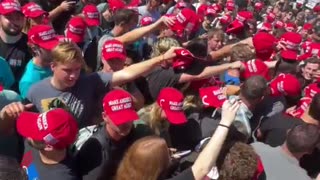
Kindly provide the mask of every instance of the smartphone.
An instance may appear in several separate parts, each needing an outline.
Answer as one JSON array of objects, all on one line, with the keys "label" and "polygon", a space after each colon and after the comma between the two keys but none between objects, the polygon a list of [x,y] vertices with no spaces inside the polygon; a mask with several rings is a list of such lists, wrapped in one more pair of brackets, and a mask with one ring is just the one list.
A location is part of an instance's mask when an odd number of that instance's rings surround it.
[{"label": "smartphone", "polygon": [[193,151],[189,150],[185,150],[187,151],[180,151],[173,154],[173,156],[178,156],[182,157],[187,155],[191,153]]}]

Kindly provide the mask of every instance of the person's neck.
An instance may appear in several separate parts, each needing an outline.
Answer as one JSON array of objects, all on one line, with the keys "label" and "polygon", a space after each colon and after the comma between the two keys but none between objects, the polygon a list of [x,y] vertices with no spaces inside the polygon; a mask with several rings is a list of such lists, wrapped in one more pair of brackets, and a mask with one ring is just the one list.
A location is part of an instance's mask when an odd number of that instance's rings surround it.
[{"label": "person's neck", "polygon": [[50,81],[51,85],[56,89],[60,91],[65,91],[67,88],[60,84],[54,77],[53,75]]},{"label": "person's neck", "polygon": [[117,25],[111,30],[111,32],[114,37],[117,37],[123,35],[125,33],[122,27],[121,27]]},{"label": "person's neck", "polygon": [[115,142],[119,142],[123,137],[120,136],[115,133],[114,132],[110,127],[111,126],[106,125],[105,128],[107,134],[111,140]]},{"label": "person's neck", "polygon": [[282,151],[289,156],[294,158],[298,160],[299,161],[301,157],[305,154],[298,153],[300,154],[295,154],[290,152],[286,144],[286,141],[281,147]]},{"label": "person's neck", "polygon": [[16,36],[12,36],[7,34],[0,28],[0,37],[2,40],[4,42],[8,44],[13,44],[20,40],[22,36],[22,33],[18,33],[20,34]]},{"label": "person's neck", "polygon": [[202,24],[202,26],[204,29],[204,30],[208,31],[210,28],[210,24],[209,24],[204,21]]},{"label": "person's neck", "polygon": [[45,151],[43,150],[39,151],[41,161],[45,164],[50,164],[48,165],[57,164],[63,160],[64,160],[67,154],[67,153],[66,149],[62,149],[64,150],[55,150],[51,152]]},{"label": "person's neck", "polygon": [[319,126],[319,122],[313,118],[309,115],[307,113],[309,112],[306,111],[301,117],[301,119],[305,122],[309,124],[311,124]]},{"label": "person's neck", "polygon": [[250,103],[249,104],[249,100],[248,102],[241,94],[239,96],[241,100],[247,107],[251,112],[254,108],[256,106],[254,105]]},{"label": "person's neck", "polygon": [[38,66],[44,68],[49,67],[49,63],[42,61],[40,57],[34,57],[33,59],[33,63]]}]

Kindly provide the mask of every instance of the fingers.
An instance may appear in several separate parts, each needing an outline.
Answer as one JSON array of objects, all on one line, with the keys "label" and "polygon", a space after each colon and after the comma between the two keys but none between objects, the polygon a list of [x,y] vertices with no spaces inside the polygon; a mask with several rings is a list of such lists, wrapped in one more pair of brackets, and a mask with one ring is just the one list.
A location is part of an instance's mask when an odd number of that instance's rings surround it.
[{"label": "fingers", "polygon": [[26,107],[24,108],[28,110],[34,107],[35,106],[31,103],[30,103],[28,104],[27,104],[23,107]]}]

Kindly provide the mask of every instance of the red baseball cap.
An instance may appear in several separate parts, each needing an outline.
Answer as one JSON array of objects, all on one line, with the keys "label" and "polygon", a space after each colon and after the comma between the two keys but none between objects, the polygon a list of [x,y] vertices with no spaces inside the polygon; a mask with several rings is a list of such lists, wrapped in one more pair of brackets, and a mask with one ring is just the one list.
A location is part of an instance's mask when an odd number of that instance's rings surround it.
[{"label": "red baseball cap", "polygon": [[273,13],[271,12],[267,15],[266,19],[267,17],[267,21],[271,23],[274,22],[274,21],[276,17],[277,16]]},{"label": "red baseball cap", "polygon": [[123,43],[115,39],[113,39],[105,42],[102,48],[102,55],[104,60],[107,61],[113,59],[119,59],[125,61],[126,59],[126,51],[124,46]]},{"label": "red baseball cap", "polygon": [[320,12],[320,5],[318,5],[314,7],[313,10],[315,12]]},{"label": "red baseball cap", "polygon": [[140,26],[145,26],[149,25],[153,23],[153,18],[149,16],[147,16],[142,18],[141,18],[140,22]]},{"label": "red baseball cap", "polygon": [[253,36],[253,43],[256,53],[256,57],[262,60],[268,60],[272,54],[274,50],[274,48],[276,44],[276,38],[272,35],[268,33],[264,32],[259,32]]},{"label": "red baseball cap", "polygon": [[184,97],[182,93],[176,89],[174,88],[168,87],[162,89],[159,94],[157,100],[158,105],[160,106],[165,113],[169,122],[173,124],[182,124],[187,122],[187,119],[184,113],[183,109],[183,105]]},{"label": "red baseball cap", "polygon": [[233,11],[235,8],[235,3],[233,1],[230,1],[226,2],[226,9],[229,11]]},{"label": "red baseball cap", "polygon": [[223,10],[222,9],[221,5],[220,5],[216,3],[214,3],[214,5],[213,3],[211,7],[218,13],[219,13]]},{"label": "red baseball cap", "polygon": [[23,111],[20,115],[17,120],[16,126],[19,134],[26,138],[30,138],[34,140],[43,142],[46,144],[51,145],[56,148],[61,149],[67,148],[70,145],[75,142],[78,132],[78,127],[76,119],[68,112],[66,110],[59,108],[42,113],[24,112]]},{"label": "red baseball cap", "polygon": [[30,18],[34,18],[45,15],[47,16],[48,14],[48,12],[44,11],[39,5],[33,2],[30,2],[26,4],[22,7],[22,13],[23,13],[25,17]]},{"label": "red baseball cap", "polygon": [[288,74],[280,74],[274,79],[273,79],[269,85],[269,86],[271,90],[271,95],[276,96],[283,95],[292,96],[296,96],[300,95],[301,89],[301,85],[299,81],[294,75]]},{"label": "red baseball cap", "polygon": [[298,57],[299,60],[305,60],[313,56],[318,56],[319,58],[320,52],[320,44],[318,43],[310,43],[308,49],[307,48],[306,53]]},{"label": "red baseball cap", "polygon": [[293,114],[295,114],[295,118],[296,117],[300,118],[305,112],[309,107],[312,101],[312,98],[307,97],[303,97],[303,99],[302,97],[298,103],[297,102],[297,107],[294,111]]},{"label": "red baseball cap", "polygon": [[285,27],[286,31],[291,32],[296,31],[297,27],[295,23],[293,22],[289,22],[285,24]]},{"label": "red baseball cap", "polygon": [[179,9],[186,8],[187,6],[188,5],[184,2],[179,2],[174,6]]},{"label": "red baseball cap", "polygon": [[198,28],[199,19],[197,15],[193,10],[186,8],[185,8],[179,12],[176,16],[175,22],[174,25],[170,26],[171,30],[175,32],[179,37],[182,37],[186,29],[189,32],[193,32],[197,30]]},{"label": "red baseball cap", "polygon": [[15,1],[9,0],[5,0],[0,3],[0,13],[1,15],[5,15],[15,12],[21,12],[21,7],[19,3]]},{"label": "red baseball cap", "polygon": [[305,23],[303,26],[303,30],[310,31],[308,30],[313,30],[313,25],[310,23]]},{"label": "red baseball cap", "polygon": [[66,37],[71,39],[73,42],[78,43],[83,42],[87,26],[86,23],[83,18],[78,16],[73,16],[68,23],[67,27],[66,36]]},{"label": "red baseball cap", "polygon": [[124,90],[118,89],[110,91],[106,94],[103,100],[103,107],[104,111],[108,116],[113,123],[117,126],[130,122],[134,121],[139,120],[139,117],[136,111],[135,111],[131,94]]},{"label": "red baseball cap", "polygon": [[268,22],[264,22],[262,25],[262,28],[261,26],[260,31],[265,31],[269,32],[272,31],[272,24]]},{"label": "red baseball cap", "polygon": [[299,33],[293,32],[288,32],[284,33],[280,38],[280,41],[284,41],[286,45],[286,49],[291,50],[298,50],[299,47],[302,41],[302,37]]},{"label": "red baseball cap", "polygon": [[274,27],[280,29],[280,28],[284,28],[285,26],[285,24],[281,21],[277,20],[274,24]]},{"label": "red baseball cap", "polygon": [[42,48],[47,50],[51,50],[56,47],[59,43],[59,39],[58,39],[56,34],[54,30],[51,26],[47,25],[34,25],[28,32],[28,43],[37,45]]},{"label": "red baseball cap", "polygon": [[225,25],[231,23],[232,18],[231,15],[227,14],[226,14],[222,16],[221,15],[220,22],[221,23]]},{"label": "red baseball cap", "polygon": [[256,11],[261,11],[263,9],[264,5],[264,3],[262,2],[256,2],[254,5]]},{"label": "red baseball cap", "polygon": [[245,69],[240,75],[242,78],[247,79],[252,76],[259,75],[263,77],[267,80],[270,80],[269,71],[268,67],[267,66],[262,60],[256,59],[254,60],[250,60],[246,62],[243,63],[245,68]]},{"label": "red baseball cap", "polygon": [[313,83],[311,84],[306,87],[305,86],[304,92],[304,96],[307,97],[313,98],[316,94],[320,93],[320,86],[319,88],[318,83]]},{"label": "red baseball cap", "polygon": [[83,11],[82,11],[85,17],[85,20],[88,26],[99,26],[100,24],[100,15],[98,10],[96,6],[95,5],[89,4],[90,5],[86,5],[83,9]]},{"label": "red baseball cap", "polygon": [[206,9],[205,14],[207,16],[209,15],[216,16],[217,12],[216,11],[213,7],[210,6]]},{"label": "red baseball cap", "polygon": [[189,50],[185,49],[177,49],[176,51],[175,49],[176,56],[173,60],[173,64],[172,65],[174,69],[188,69],[186,68],[190,67],[194,60],[194,56],[193,55]]},{"label": "red baseball cap", "polygon": [[210,87],[200,88],[199,91],[199,95],[201,99],[204,106],[207,107],[221,108],[225,100],[227,100],[227,98],[225,94],[223,92],[223,88],[221,87],[216,86],[212,86]]},{"label": "red baseball cap", "polygon": [[231,33],[233,34],[237,34],[243,30],[244,29],[244,25],[247,20],[253,19],[253,16],[252,12],[248,11],[242,11],[238,13],[235,20],[227,27],[226,33],[231,34]]},{"label": "red baseball cap", "polygon": [[288,50],[282,50],[280,53],[280,55],[283,59],[291,61],[297,61],[297,59],[298,55],[296,51]]}]

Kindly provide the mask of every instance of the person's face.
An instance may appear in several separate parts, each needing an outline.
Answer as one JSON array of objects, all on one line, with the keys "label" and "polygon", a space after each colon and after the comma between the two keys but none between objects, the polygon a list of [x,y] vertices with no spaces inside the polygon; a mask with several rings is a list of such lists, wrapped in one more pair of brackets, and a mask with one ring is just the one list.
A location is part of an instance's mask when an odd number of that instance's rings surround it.
[{"label": "person's face", "polygon": [[301,35],[303,39],[307,38],[308,34],[308,31],[304,30],[303,28],[300,32],[300,36]]},{"label": "person's face", "polygon": [[108,22],[111,22],[112,20],[112,15],[109,9],[106,10],[106,11],[102,13],[103,18]]},{"label": "person's face", "polygon": [[111,71],[114,72],[118,71],[123,69],[125,64],[125,61],[120,59],[112,59],[107,61],[106,61],[108,65],[109,66]]},{"label": "person's face", "polygon": [[293,14],[292,12],[288,12],[286,15],[286,17],[289,21],[290,19],[291,21]]},{"label": "person's face", "polygon": [[214,16],[212,15],[208,15],[204,17],[204,21],[208,24],[211,24],[213,22],[214,18]]},{"label": "person's face", "polygon": [[108,126],[107,125],[107,130],[110,136],[115,140],[120,140],[128,135],[131,131],[133,126],[133,122],[129,122],[116,126],[110,119],[107,115],[103,113],[103,117],[106,122]]},{"label": "person's face", "polygon": [[221,43],[223,43],[223,39],[215,35],[210,39],[208,41],[208,46],[211,51],[215,51],[221,48],[223,44]]},{"label": "person's face", "polygon": [[269,13],[273,11],[273,7],[272,6],[268,6],[266,12],[267,13]]},{"label": "person's face", "polygon": [[313,63],[307,63],[302,69],[302,77],[303,75],[304,79],[309,80],[311,80],[313,76],[313,74],[314,74],[318,71],[319,67],[319,64]]},{"label": "person's face", "polygon": [[24,17],[21,13],[17,12],[16,12],[5,15],[1,15],[0,18],[1,27],[3,31],[7,34],[12,36],[16,36],[20,34],[22,30],[24,23]]},{"label": "person's face", "polygon": [[150,1],[149,4],[149,9],[152,10],[156,10],[160,5],[160,1],[158,0],[148,0]]},{"label": "person's face", "polygon": [[67,88],[73,87],[76,83],[80,75],[81,70],[82,66],[82,63],[78,62],[74,62],[70,63],[64,63],[66,64],[58,63],[52,63],[51,68],[52,69],[54,78],[59,82],[62,87]]}]

